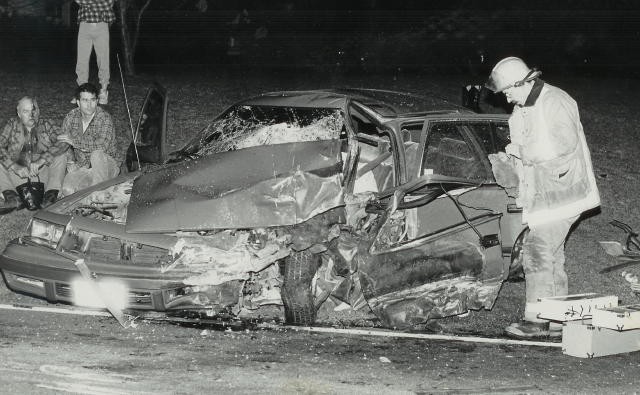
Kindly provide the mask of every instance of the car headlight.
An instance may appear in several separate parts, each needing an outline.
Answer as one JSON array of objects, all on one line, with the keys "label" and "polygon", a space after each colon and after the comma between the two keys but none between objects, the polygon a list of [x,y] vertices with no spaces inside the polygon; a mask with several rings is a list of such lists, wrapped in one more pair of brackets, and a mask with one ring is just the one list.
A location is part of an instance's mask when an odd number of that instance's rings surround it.
[{"label": "car headlight", "polygon": [[71,282],[72,299],[72,303],[77,306],[92,308],[105,308],[109,307],[121,310],[127,308],[129,295],[128,288],[124,283],[116,279],[103,279],[96,281],[90,281],[80,277]]},{"label": "car headlight", "polygon": [[62,225],[49,222],[34,218],[31,223],[30,230],[30,236],[32,241],[38,244],[44,245],[55,249],[58,242],[64,233],[65,227]]}]

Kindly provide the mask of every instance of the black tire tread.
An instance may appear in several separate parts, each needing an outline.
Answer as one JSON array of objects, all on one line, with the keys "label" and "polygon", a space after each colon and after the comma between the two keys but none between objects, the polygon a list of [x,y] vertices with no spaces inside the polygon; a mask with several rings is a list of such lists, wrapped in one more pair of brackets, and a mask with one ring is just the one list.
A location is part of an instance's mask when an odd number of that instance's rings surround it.
[{"label": "black tire tread", "polygon": [[311,325],[315,322],[317,311],[315,307],[311,286],[313,278],[319,266],[320,257],[306,250],[304,251],[292,252],[284,261],[284,281],[281,294],[285,310],[285,319],[288,324],[295,325],[307,326]]}]

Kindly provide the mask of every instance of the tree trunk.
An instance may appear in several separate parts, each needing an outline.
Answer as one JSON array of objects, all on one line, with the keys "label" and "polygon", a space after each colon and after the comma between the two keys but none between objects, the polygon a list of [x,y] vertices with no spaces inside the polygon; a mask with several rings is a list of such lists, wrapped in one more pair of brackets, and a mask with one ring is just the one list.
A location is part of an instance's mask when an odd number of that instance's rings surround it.
[{"label": "tree trunk", "polygon": [[122,43],[123,58],[125,73],[130,76],[135,75],[135,71],[134,58],[135,48],[133,48],[130,37],[127,15],[130,0],[120,0],[117,2],[120,19],[120,27]]}]

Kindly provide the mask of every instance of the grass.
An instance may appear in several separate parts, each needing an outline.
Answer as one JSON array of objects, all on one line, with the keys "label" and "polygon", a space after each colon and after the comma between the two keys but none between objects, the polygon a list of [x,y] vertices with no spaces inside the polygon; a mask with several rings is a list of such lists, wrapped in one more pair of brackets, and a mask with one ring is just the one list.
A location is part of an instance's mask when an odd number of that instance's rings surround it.
[{"label": "grass", "polygon": [[[566,247],[570,293],[595,292],[618,295],[624,304],[640,302],[617,271],[605,274],[597,273],[604,267],[614,263],[614,259],[606,255],[598,245],[599,240],[623,240],[623,232],[608,224],[613,218],[627,223],[635,229],[640,229],[640,205],[636,202],[640,192],[640,156],[638,150],[640,116],[637,111],[637,99],[640,81],[634,80],[546,76],[549,82],[568,91],[578,101],[602,200],[600,212],[581,221],[568,240]],[[436,92],[454,102],[459,102],[460,87],[470,81],[463,75],[445,76],[414,75],[340,76],[326,74],[249,72],[228,70],[175,68],[126,78],[127,97],[134,125],[147,88],[155,79],[168,89],[170,99],[168,121],[170,149],[177,148],[208,123],[227,106],[239,99],[266,91],[335,87],[365,87],[415,92]],[[37,97],[42,115],[60,124],[64,116],[74,106],[69,103],[75,84],[72,69],[67,72],[42,72],[28,74],[0,73],[0,120],[14,116],[16,101],[25,94]],[[441,322],[452,330],[466,331],[470,328],[485,333],[499,333],[504,326],[520,317],[524,307],[524,283],[507,283],[503,287],[493,311],[472,312],[467,318],[448,318]],[[128,116],[120,79],[114,79],[110,91],[110,103],[106,108],[114,117],[122,156],[131,139]],[[23,211],[6,215],[0,223],[0,248],[23,231],[32,213]],[[14,295],[2,285],[0,297],[3,301],[25,299]],[[639,274],[640,266],[627,270]]]}]

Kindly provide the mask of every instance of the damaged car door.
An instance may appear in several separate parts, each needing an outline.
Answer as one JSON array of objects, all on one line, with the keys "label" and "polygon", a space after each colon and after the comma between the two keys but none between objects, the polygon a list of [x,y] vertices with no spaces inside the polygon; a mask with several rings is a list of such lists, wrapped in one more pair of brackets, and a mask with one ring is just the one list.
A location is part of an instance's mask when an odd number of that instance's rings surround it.
[{"label": "damaged car door", "polygon": [[140,170],[141,165],[149,163],[163,163],[167,157],[166,130],[167,124],[168,95],[165,88],[156,83],[148,89],[138,120],[136,129],[133,140],[129,146],[126,153],[125,162],[128,171]]},{"label": "damaged car door", "polygon": [[409,166],[413,178],[428,174],[438,174],[453,177],[465,178],[477,182],[481,187],[470,188],[456,192],[456,199],[460,204],[456,205],[452,199],[439,199],[424,209],[424,216],[430,220],[421,222],[418,232],[423,234],[433,232],[442,221],[452,217],[461,218],[461,210],[469,216],[488,211],[500,212],[504,214],[501,223],[502,256],[509,263],[517,257],[524,230],[520,209],[516,207],[515,199],[509,196],[502,187],[495,182],[488,155],[504,150],[509,141],[509,133],[507,119],[501,116],[478,118],[461,115],[453,119],[449,116],[429,117],[423,125],[419,149],[413,166]]},{"label": "damaged car door", "polygon": [[502,259],[499,234],[501,213],[488,211],[469,217],[452,216],[441,221],[433,231],[424,232],[420,231],[422,223],[430,219],[423,214],[430,212],[429,206],[441,198],[450,199],[455,191],[461,188],[473,187],[473,183],[468,180],[435,175],[426,175],[396,190],[386,203],[379,201],[369,206],[370,211],[381,205],[387,206],[374,228],[373,236],[367,245],[367,251],[361,251],[358,262],[358,270],[363,294],[369,305],[385,326],[403,328],[422,324],[430,319],[463,313],[470,309],[491,308],[504,278],[505,267]]},{"label": "damaged car door", "polygon": [[[385,325],[393,327],[409,327],[425,323],[429,319],[464,313],[470,309],[491,308],[502,283],[508,274],[509,260],[503,258],[503,235],[501,218],[506,211],[507,195],[493,180],[490,165],[486,159],[485,150],[469,132],[467,121],[429,120],[424,123],[418,152],[404,155],[408,158],[407,169],[419,173],[413,180],[390,192],[380,195],[378,201],[370,206],[370,210],[385,208],[375,231],[358,263],[362,291],[370,306]],[[515,216],[506,220],[509,242],[513,239],[519,218]],[[405,144],[405,148],[415,149],[415,145]]]}]

